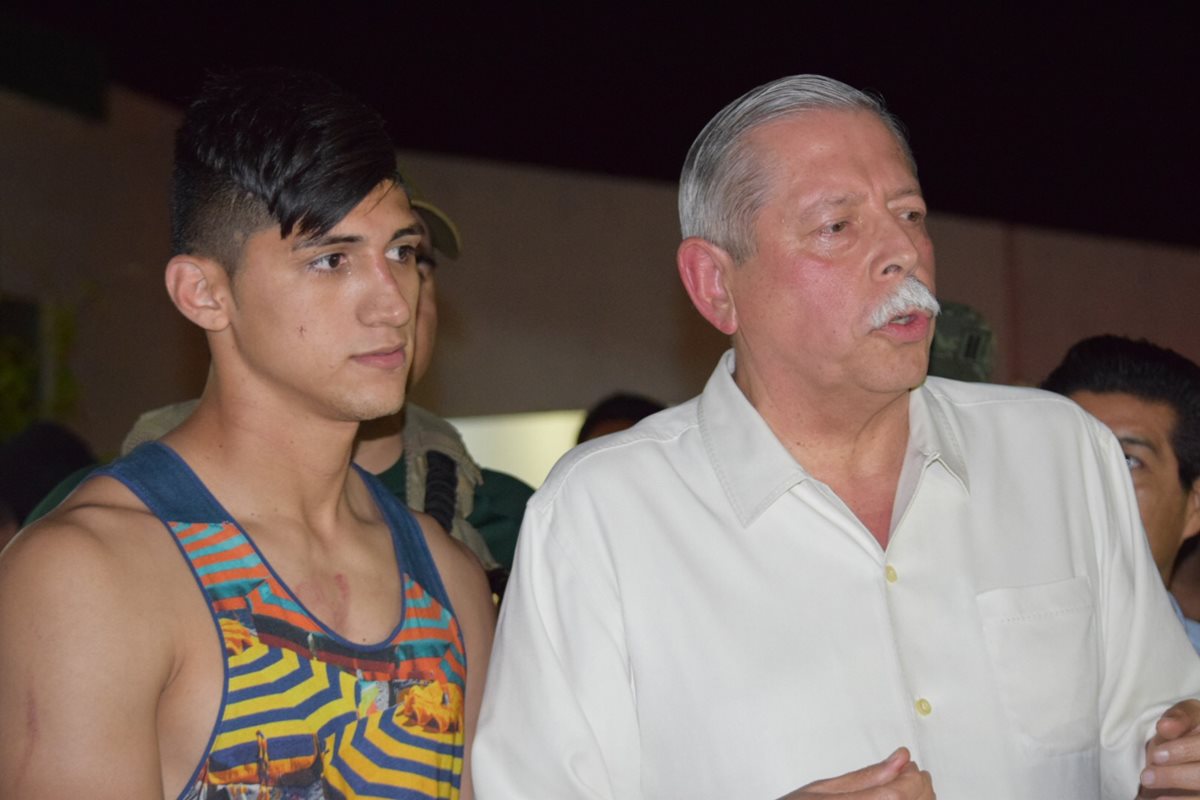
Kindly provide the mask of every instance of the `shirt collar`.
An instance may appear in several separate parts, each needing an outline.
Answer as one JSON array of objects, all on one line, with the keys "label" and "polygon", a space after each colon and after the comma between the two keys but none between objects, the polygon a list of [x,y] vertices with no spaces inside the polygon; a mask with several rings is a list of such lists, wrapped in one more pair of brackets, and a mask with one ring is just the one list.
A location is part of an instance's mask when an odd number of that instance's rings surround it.
[{"label": "shirt collar", "polygon": [[[698,404],[698,420],[704,446],[733,511],[743,526],[749,525],[783,494],[793,487],[812,478],[789,453],[735,383],[733,377],[735,362],[734,350],[724,354],[709,380]],[[961,448],[940,400],[924,385],[910,393],[910,436],[906,458],[919,454],[925,466],[938,461],[967,489],[967,471]]]},{"label": "shirt collar", "polygon": [[940,463],[961,486],[965,492],[969,492],[969,484],[965,453],[948,413],[946,400],[933,386],[941,379],[931,378],[910,392],[909,415],[910,434],[906,458],[920,458],[924,468],[933,463]]}]

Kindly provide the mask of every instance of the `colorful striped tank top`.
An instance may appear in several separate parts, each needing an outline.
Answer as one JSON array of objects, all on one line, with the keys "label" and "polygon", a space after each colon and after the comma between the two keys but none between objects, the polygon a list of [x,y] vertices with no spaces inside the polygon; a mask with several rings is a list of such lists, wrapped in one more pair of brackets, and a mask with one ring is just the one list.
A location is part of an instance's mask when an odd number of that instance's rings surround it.
[{"label": "colorful striped tank top", "polygon": [[225,684],[218,717],[205,754],[181,796],[186,800],[328,800],[346,798],[458,798],[463,764],[463,715],[466,666],[462,635],[421,531],[410,513],[371,475],[359,470],[390,526],[404,590],[399,624],[383,643],[361,646],[343,639],[310,614],[268,564],[254,544],[176,453],[160,443],[151,441],[101,471],[123,481],[168,528],[207,599],[225,655]]}]

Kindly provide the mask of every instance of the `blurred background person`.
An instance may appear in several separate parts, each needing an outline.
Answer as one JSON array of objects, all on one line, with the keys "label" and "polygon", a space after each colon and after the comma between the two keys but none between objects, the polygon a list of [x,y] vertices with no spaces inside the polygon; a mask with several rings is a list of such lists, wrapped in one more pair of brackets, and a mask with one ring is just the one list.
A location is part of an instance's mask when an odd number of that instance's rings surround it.
[{"label": "blurred background person", "polygon": [[[1111,429],[1119,441],[1129,467],[1140,515],[1154,559],[1165,585],[1171,585],[1173,566],[1183,543],[1200,533],[1200,366],[1172,350],[1144,341],[1106,334],[1085,339],[1070,347],[1061,364],[1048,375],[1041,387],[1069,397]],[[1200,622],[1184,612],[1173,595],[1172,601],[1194,647],[1200,652]]]},{"label": "blurred background person", "polygon": [[55,422],[37,421],[0,445],[0,550],[16,534],[21,522],[31,511],[41,498],[67,476],[79,469],[95,464],[96,460],[87,444],[70,430]]},{"label": "blurred background person", "polygon": [[644,396],[628,393],[615,393],[602,399],[588,411],[582,424],[577,439],[577,443],[582,443],[603,435],[627,429],[642,419],[664,409],[665,405]]}]

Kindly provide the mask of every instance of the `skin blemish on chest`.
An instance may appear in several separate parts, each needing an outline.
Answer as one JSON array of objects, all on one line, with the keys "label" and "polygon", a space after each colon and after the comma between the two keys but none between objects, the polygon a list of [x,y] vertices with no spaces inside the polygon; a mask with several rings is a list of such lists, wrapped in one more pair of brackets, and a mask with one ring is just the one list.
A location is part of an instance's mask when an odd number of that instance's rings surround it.
[{"label": "skin blemish on chest", "polygon": [[346,624],[350,617],[350,582],[344,574],[337,573],[332,576],[332,587],[329,580],[304,580],[295,585],[295,594],[308,608],[328,626],[337,632],[344,634]]}]

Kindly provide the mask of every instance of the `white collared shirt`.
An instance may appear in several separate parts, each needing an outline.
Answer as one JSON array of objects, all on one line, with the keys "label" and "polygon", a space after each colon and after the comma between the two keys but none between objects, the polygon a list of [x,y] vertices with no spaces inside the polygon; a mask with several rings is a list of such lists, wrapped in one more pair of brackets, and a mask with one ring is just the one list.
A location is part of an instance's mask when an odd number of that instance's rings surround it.
[{"label": "white collared shirt", "polygon": [[476,792],[482,800],[719,798],[770,800],[817,779],[832,777],[875,762],[907,745],[943,800],[1130,800],[1135,796],[1147,738],[1160,712],[1177,700],[1200,693],[1200,665],[1172,611],[1145,541],[1122,454],[1111,434],[1066,399],[1039,391],[931,379],[911,393],[909,445],[886,552],[833,492],[798,466],[735,385],[729,352],[699,398],[567,454],[529,504],[502,612],[473,758]]}]

